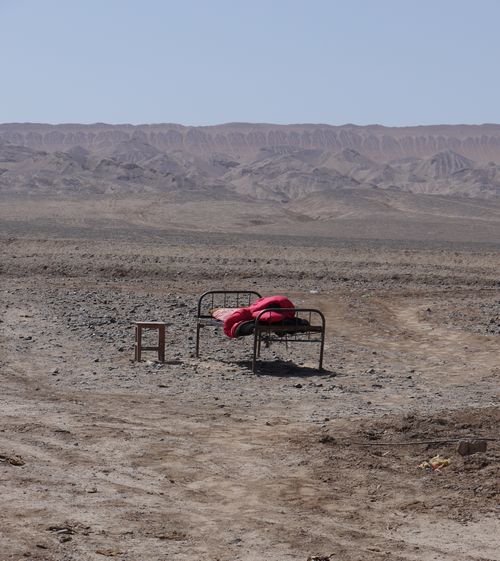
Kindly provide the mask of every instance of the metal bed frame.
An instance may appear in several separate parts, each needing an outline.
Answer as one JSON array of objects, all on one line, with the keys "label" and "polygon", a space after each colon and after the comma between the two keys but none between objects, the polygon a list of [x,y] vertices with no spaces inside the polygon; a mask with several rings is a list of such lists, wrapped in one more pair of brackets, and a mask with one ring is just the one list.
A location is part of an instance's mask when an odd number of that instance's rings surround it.
[{"label": "metal bed frame", "polygon": [[[319,343],[320,347],[318,371],[323,369],[323,361],[326,323],[324,315],[320,310],[312,308],[301,308],[283,309],[279,311],[293,311],[295,318],[307,319],[309,325],[287,325],[283,323],[262,323],[265,319],[265,315],[276,311],[276,307],[260,311],[255,320],[253,340],[252,370],[255,374],[257,360],[260,356],[262,341],[267,345],[272,342],[278,342],[287,344],[300,343]],[[219,328],[223,326],[223,322],[212,317],[210,310],[217,307],[243,307],[248,306],[257,298],[261,298],[260,293],[250,290],[212,290],[206,292],[199,297],[198,301],[196,323],[196,357],[199,357],[200,341],[200,330],[206,327],[214,327]]]}]

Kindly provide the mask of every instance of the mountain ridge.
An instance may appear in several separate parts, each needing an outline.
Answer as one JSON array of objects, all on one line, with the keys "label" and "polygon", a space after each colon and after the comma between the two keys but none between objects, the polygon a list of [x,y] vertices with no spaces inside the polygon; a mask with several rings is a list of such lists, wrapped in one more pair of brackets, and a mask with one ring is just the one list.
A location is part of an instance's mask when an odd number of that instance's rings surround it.
[{"label": "mountain ridge", "polygon": [[382,125],[352,125],[298,124],[282,125],[245,123],[199,126],[187,126],[175,123],[138,125],[124,124],[113,125],[104,123],[84,124],[0,123],[0,138],[13,144],[52,151],[69,149],[78,146],[95,151],[111,150],[116,144],[136,138],[162,151],[180,149],[199,154],[206,154],[217,151],[249,161],[253,160],[260,149],[265,147],[284,146],[340,151],[345,148],[353,148],[365,156],[380,162],[407,157],[425,157],[449,148],[467,158],[482,162],[500,163],[500,124],[464,125],[425,125],[401,127],[386,127]]},{"label": "mountain ridge", "polygon": [[445,195],[487,199],[500,197],[500,165],[491,162],[487,164],[476,162],[449,148],[423,158],[407,157],[381,163],[368,157],[351,147],[339,151],[283,146],[261,148],[251,161],[244,157],[234,157],[215,151],[204,153],[182,149],[162,151],[139,138],[132,138],[91,150],[77,145],[66,150],[44,151],[24,146],[15,145],[0,139],[0,192],[39,192],[65,194],[65,185],[71,192],[71,187],[90,193],[155,191],[165,193],[185,187],[195,200],[197,191],[205,199],[211,188],[222,187],[229,194],[260,200],[273,200],[285,203],[297,199],[303,199],[312,193],[342,189],[379,189],[429,195]]}]

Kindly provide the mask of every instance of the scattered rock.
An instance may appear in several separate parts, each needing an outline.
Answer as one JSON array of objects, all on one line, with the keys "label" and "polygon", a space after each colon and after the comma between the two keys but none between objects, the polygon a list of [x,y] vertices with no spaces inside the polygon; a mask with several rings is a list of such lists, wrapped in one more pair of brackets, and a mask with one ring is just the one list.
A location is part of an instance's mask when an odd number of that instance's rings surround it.
[{"label": "scattered rock", "polygon": [[59,542],[61,543],[65,543],[71,541],[72,539],[73,538],[69,535],[61,535],[59,538]]},{"label": "scattered rock", "polygon": [[17,455],[9,456],[1,454],[0,455],[0,462],[5,462],[11,464],[9,465],[18,466],[24,466],[25,462],[22,457]]},{"label": "scattered rock", "polygon": [[323,435],[319,440],[320,443],[325,444],[336,444],[337,442],[336,438],[330,435]]},{"label": "scattered rock", "polygon": [[125,552],[124,551],[115,549],[99,549],[94,553],[104,556],[112,557],[116,556],[121,555]]},{"label": "scattered rock", "polygon": [[65,534],[69,534],[70,535],[75,533],[75,531],[72,527],[68,525],[69,526],[49,526],[48,531],[52,532],[59,535]]},{"label": "scattered rock", "polygon": [[487,448],[487,440],[471,440],[473,441],[461,440],[458,445],[457,450],[460,455],[465,456],[471,455],[480,452],[486,452]]},{"label": "scattered rock", "polygon": [[183,532],[178,531],[176,530],[172,530],[174,531],[169,531],[163,532],[155,536],[159,539],[162,540],[179,541],[183,541],[187,539],[187,535]]}]

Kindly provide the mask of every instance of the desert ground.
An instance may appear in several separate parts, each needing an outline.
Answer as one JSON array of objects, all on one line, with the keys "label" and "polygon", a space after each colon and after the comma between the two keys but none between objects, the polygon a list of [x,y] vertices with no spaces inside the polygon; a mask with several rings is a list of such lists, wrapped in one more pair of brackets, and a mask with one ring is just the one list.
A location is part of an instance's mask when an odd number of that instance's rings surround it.
[{"label": "desert ground", "polygon": [[[369,240],[307,235],[296,236],[151,230],[145,224],[122,228],[70,228],[52,218],[52,230],[30,225],[30,210],[19,204],[15,214],[10,207],[0,230],[1,263],[0,392],[0,560],[97,561],[112,557],[119,560],[304,561],[310,558],[350,561],[499,560],[499,428],[498,393],[500,326],[500,245],[493,243]],[[264,295],[285,294],[297,305],[317,307],[324,311],[328,325],[324,371],[316,371],[317,347],[273,345],[264,350],[255,375],[250,368],[251,340],[231,340],[208,329],[202,331],[201,358],[194,357],[194,319],[198,295],[212,288],[256,289]],[[167,322],[166,364],[159,364],[151,352],[142,363],[133,363],[133,322],[140,320]],[[488,450],[464,457],[457,453],[458,439],[487,438]],[[418,468],[419,464],[438,454],[451,462],[438,472]]]}]

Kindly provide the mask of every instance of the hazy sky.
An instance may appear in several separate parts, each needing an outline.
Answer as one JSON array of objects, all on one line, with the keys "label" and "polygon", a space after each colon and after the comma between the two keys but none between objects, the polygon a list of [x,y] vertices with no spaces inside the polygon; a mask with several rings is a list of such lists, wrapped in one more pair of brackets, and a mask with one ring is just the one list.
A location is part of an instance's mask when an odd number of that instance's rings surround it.
[{"label": "hazy sky", "polygon": [[0,0],[0,122],[103,122],[213,124],[236,121],[285,123],[374,124],[397,125],[416,124],[500,122],[500,0],[31,0]]}]

